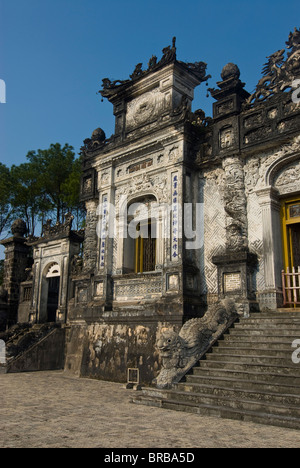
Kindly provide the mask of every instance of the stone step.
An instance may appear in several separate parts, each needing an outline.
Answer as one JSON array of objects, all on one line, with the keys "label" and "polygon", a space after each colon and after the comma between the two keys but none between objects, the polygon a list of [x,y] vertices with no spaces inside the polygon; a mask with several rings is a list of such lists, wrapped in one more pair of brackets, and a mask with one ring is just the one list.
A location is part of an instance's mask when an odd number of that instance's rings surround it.
[{"label": "stone step", "polygon": [[[235,347],[239,349],[245,349],[247,348],[252,349],[258,347],[262,349],[277,349],[281,348],[284,350],[292,350],[292,342],[289,338],[283,341],[271,339],[268,341],[253,339],[251,341],[251,337],[241,340],[237,340],[232,337],[229,339],[224,339],[219,341],[213,346],[213,350],[217,349]],[[253,344],[255,342],[256,346],[254,347]]]},{"label": "stone step", "polygon": [[293,429],[300,429],[300,419],[297,418],[271,414],[255,411],[251,411],[243,409],[236,409],[211,405],[205,405],[203,404],[195,406],[194,403],[166,399],[161,401],[161,407],[167,409],[195,413],[204,416],[210,416],[237,420],[281,427],[285,427]]},{"label": "stone step", "polygon": [[281,394],[271,391],[264,391],[258,387],[256,390],[245,388],[240,389],[221,386],[217,386],[205,384],[180,383],[174,386],[176,393],[185,393],[193,395],[202,394],[228,398],[241,399],[251,401],[256,401],[274,404],[283,404],[289,406],[295,406],[300,409],[300,394],[286,393],[281,393]]},{"label": "stone step", "polygon": [[230,336],[252,336],[252,337],[256,336],[279,337],[300,337],[300,328],[295,327],[280,329],[278,327],[272,328],[255,328],[253,325],[253,328],[247,327],[249,328],[243,327],[235,327],[230,330]]},{"label": "stone step", "polygon": [[204,357],[185,377],[180,383],[173,385],[171,389],[161,391],[161,393],[144,393],[137,399],[139,404],[154,404],[163,408],[191,412],[204,415],[235,419],[296,429],[300,429],[300,365],[292,363],[292,355],[295,350],[292,344],[295,339],[300,339],[300,313],[281,312],[274,314],[251,314],[250,319],[241,319],[224,335],[223,339],[218,341]]},{"label": "stone step", "polygon": [[241,322],[254,320],[252,321],[272,321],[277,320],[288,321],[292,321],[300,319],[300,310],[299,308],[299,312],[293,312],[285,313],[285,312],[270,314],[272,313],[255,313],[257,314],[252,313],[251,312],[250,317],[244,318],[245,317],[240,317]]},{"label": "stone step", "polygon": [[288,328],[290,327],[295,328],[300,327],[300,313],[299,315],[299,319],[295,319],[291,320],[287,319],[267,319],[263,320],[255,319],[242,319],[236,322],[235,323],[235,327],[244,327],[249,328],[254,327],[263,328],[265,327],[266,329],[271,328],[277,327],[280,328]]},{"label": "stone step", "polygon": [[173,400],[192,403],[196,406],[201,404],[217,406],[240,410],[252,411],[284,416],[291,417],[296,417],[300,419],[300,407],[294,404],[277,403],[274,401],[270,402],[257,399],[250,399],[246,397],[235,398],[231,396],[226,396],[202,393],[199,392],[195,393],[185,391],[181,392],[177,391],[173,391],[168,393],[168,399]]},{"label": "stone step", "polygon": [[298,371],[298,365],[293,365],[291,360],[291,366],[287,365],[283,367],[280,365],[255,362],[243,362],[240,360],[235,361],[235,360],[226,361],[209,359],[201,361],[201,368],[222,369],[230,369],[236,371],[249,371],[259,373],[272,373],[284,375],[297,375]]},{"label": "stone step", "polygon": [[288,310],[290,311],[284,310],[276,313],[268,312],[250,313],[250,317],[245,318],[243,317],[240,318],[240,321],[255,320],[261,320],[259,321],[268,320],[276,320],[280,319],[287,320],[295,320],[300,319],[300,308],[297,312],[290,309]]},{"label": "stone step", "polygon": [[257,323],[246,323],[237,322],[235,325],[233,329],[237,330],[241,330],[240,329],[249,331],[253,330],[257,331],[260,330],[264,330],[265,332],[284,329],[285,330],[295,330],[299,331],[300,329],[300,321],[296,323],[293,320],[293,323],[288,322],[286,323],[282,323],[278,322],[278,323],[271,321],[268,323],[262,323],[258,321]]},{"label": "stone step", "polygon": [[251,347],[250,345],[246,346],[244,344],[239,346],[235,345],[221,344],[221,342],[218,346],[214,347],[212,353],[213,355],[222,354],[236,354],[250,356],[261,356],[261,355],[273,357],[283,357],[287,359],[291,359],[292,354],[295,349],[290,345],[285,344],[280,346],[278,344],[273,346],[273,343],[265,344],[259,344],[256,349],[253,349],[253,344]]},{"label": "stone step", "polygon": [[198,377],[202,378],[217,377],[223,378],[224,377],[232,379],[239,379],[247,381],[245,382],[254,381],[263,381],[267,384],[290,385],[298,385],[300,389],[300,377],[294,373],[287,374],[269,371],[259,372],[243,368],[239,369],[228,368],[228,369],[218,367],[214,368],[208,366],[207,368],[203,367],[193,369],[193,374],[187,375],[186,380],[195,379],[196,382]]},{"label": "stone step", "polygon": [[[276,311],[272,312],[266,312],[252,313],[250,314],[250,318],[262,320],[267,319],[275,319],[282,318],[292,320],[300,318],[300,309],[297,310],[290,308],[286,309],[280,309]],[[240,320],[249,320],[247,319],[243,319],[243,318]]]},{"label": "stone step", "polygon": [[233,389],[244,389],[256,391],[258,390],[261,391],[286,394],[291,394],[300,396],[300,377],[299,379],[298,386],[296,381],[294,384],[288,384],[263,381],[264,380],[257,380],[251,379],[250,375],[248,379],[240,377],[240,379],[236,377],[234,378],[224,376],[220,376],[202,375],[204,376],[198,375],[196,376],[192,374],[186,377],[186,381],[176,385],[185,385],[187,384],[194,388],[200,387],[203,385],[209,385],[215,387],[221,387]]},{"label": "stone step", "polygon": [[252,347],[256,343],[279,343],[291,345],[294,340],[298,339],[298,335],[296,336],[288,336],[272,335],[257,335],[253,336],[245,333],[246,334],[238,333],[240,334],[234,333],[230,333],[232,334],[224,335],[223,339],[219,341],[220,344],[224,342],[240,344],[247,343],[251,343]]},{"label": "stone step", "polygon": [[[206,356],[206,361],[221,361],[227,364],[231,362],[241,364],[256,364],[267,365],[284,366],[282,367],[291,366],[291,367],[295,366],[295,370],[300,366],[292,363],[292,353],[284,355],[281,354],[279,357],[275,356],[256,354],[254,349],[251,353],[240,353],[240,350],[236,350],[236,354],[228,354],[222,352],[218,352],[208,353]],[[201,364],[205,361],[201,361]]]}]

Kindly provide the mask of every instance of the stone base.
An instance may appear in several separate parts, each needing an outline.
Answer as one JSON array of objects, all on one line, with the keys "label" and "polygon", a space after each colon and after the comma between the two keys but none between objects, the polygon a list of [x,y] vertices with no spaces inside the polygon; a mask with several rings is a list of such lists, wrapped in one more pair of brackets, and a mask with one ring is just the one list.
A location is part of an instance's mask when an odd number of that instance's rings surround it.
[{"label": "stone base", "polygon": [[256,301],[256,295],[253,289],[253,276],[257,263],[257,255],[249,252],[248,250],[243,250],[241,251],[226,251],[224,254],[213,257],[213,263],[218,267],[218,290],[219,300],[229,297],[235,300],[239,307],[239,314],[245,317],[249,317],[249,313],[258,309],[258,305]]},{"label": "stone base", "polygon": [[276,290],[265,290],[267,291],[258,292],[257,295],[259,306],[261,311],[265,311],[269,310],[274,311],[282,307],[283,305],[283,296],[282,291]]}]

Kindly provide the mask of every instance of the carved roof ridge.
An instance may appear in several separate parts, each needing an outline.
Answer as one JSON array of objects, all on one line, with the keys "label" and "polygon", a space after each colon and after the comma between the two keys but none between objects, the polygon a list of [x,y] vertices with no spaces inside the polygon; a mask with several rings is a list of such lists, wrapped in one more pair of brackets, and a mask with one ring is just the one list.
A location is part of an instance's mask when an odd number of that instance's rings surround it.
[{"label": "carved roof ridge", "polygon": [[288,41],[286,43],[286,51],[284,48],[267,57],[268,60],[262,70],[262,77],[259,81],[254,92],[248,99],[245,104],[247,106],[255,106],[270,99],[275,95],[281,95],[286,91],[292,89],[292,84],[295,77],[299,76],[300,70],[300,29],[295,28],[293,32],[290,33]]},{"label": "carved roof ridge", "polygon": [[207,81],[212,75],[206,75],[207,64],[204,62],[187,63],[177,60],[176,37],[173,37],[172,46],[167,46],[162,51],[163,55],[159,62],[156,56],[152,55],[148,63],[148,68],[143,71],[143,63],[137,63],[133,72],[127,80],[118,80],[112,81],[108,78],[104,78],[102,81],[102,89],[98,92],[103,97],[110,99],[118,92],[125,89],[151,73],[155,72],[172,63],[176,63],[186,68],[189,72],[193,73],[200,82]]}]

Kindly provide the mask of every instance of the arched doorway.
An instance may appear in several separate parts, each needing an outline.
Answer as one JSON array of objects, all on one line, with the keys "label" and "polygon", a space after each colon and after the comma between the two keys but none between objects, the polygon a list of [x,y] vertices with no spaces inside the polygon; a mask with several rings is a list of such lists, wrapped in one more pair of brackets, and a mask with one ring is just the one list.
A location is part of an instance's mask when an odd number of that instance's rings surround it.
[{"label": "arched doorway", "polygon": [[300,267],[300,196],[287,199],[282,202],[282,218],[283,240],[285,267],[291,269]]},{"label": "arched doorway", "polygon": [[60,270],[59,265],[55,263],[49,267],[45,277],[45,290],[46,296],[45,298],[47,322],[56,322],[56,313],[58,308],[59,302],[60,278]]},{"label": "arched doorway", "polygon": [[126,235],[124,240],[123,257],[123,271],[126,273],[142,273],[155,271],[157,259],[157,248],[158,244],[157,237],[157,221],[155,208],[157,204],[156,198],[151,195],[133,200],[129,203],[127,212],[129,217],[125,220],[126,230]]},{"label": "arched doorway", "polygon": [[147,218],[137,224],[137,236],[135,240],[135,258],[134,262],[135,272],[136,273],[150,272],[155,270],[156,260],[156,219]]},{"label": "arched doorway", "polygon": [[284,307],[291,307],[299,309],[300,303],[300,196],[295,196],[282,201],[282,208],[281,212],[282,224],[283,250],[285,269],[282,273],[283,292],[284,300]]}]

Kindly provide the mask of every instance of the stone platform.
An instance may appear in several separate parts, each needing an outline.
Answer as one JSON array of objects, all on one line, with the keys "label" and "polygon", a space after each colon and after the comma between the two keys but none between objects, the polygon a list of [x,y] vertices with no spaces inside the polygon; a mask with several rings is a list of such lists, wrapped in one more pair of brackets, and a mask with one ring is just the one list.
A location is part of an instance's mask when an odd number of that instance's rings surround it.
[{"label": "stone platform", "polygon": [[45,372],[0,375],[0,415],[1,425],[0,448],[53,448],[57,447],[68,448],[84,447],[123,448],[240,448],[294,448],[300,446],[300,432],[294,430],[263,426],[255,424],[184,413],[157,408],[133,405],[129,401],[134,392],[123,389],[122,384],[70,377],[62,371]]}]

